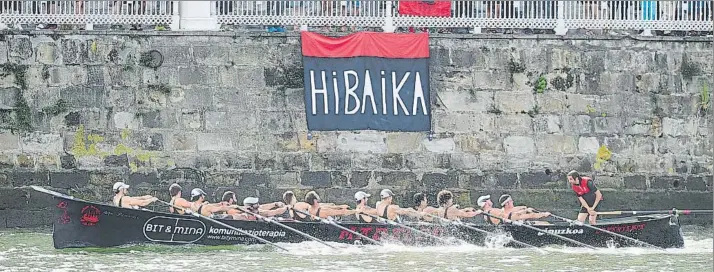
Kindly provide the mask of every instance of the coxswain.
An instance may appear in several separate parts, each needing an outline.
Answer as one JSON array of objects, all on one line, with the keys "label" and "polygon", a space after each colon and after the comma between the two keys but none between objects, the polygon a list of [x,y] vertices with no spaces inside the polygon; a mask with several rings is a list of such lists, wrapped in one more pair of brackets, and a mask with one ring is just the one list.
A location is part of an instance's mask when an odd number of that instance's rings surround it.
[{"label": "coxswain", "polygon": [[150,195],[139,196],[135,197],[128,196],[128,190],[130,186],[122,182],[116,182],[113,186],[114,195],[113,200],[114,205],[118,207],[127,208],[132,208],[137,209],[140,207],[144,207],[159,199]]},{"label": "coxswain", "polygon": [[320,221],[320,218],[325,218],[333,216],[337,216],[352,215],[362,211],[359,209],[352,210],[346,209],[339,209],[327,207],[322,207],[320,204],[320,197],[315,191],[311,191],[306,194],[305,198],[305,202],[310,205],[307,212],[314,217],[314,221]]},{"label": "coxswain", "polygon": [[[418,212],[422,212],[428,215],[421,218],[419,219],[423,220],[428,221],[433,221],[433,216],[437,215],[438,215],[438,209],[430,206],[428,206],[428,202],[427,197],[425,193],[416,193],[413,197],[414,205],[413,209]],[[433,215],[431,216],[427,216],[429,215]]]},{"label": "coxswain", "polygon": [[389,189],[383,189],[380,193],[381,201],[377,203],[376,208],[378,212],[379,217],[391,220],[398,222],[402,221],[399,215],[411,216],[417,218],[421,218],[425,216],[425,213],[416,211],[416,210],[409,208],[402,208],[395,204],[393,204],[393,199],[394,193]]},{"label": "coxswain", "polygon": [[[181,215],[185,214],[185,209],[191,208],[191,203],[185,199],[182,198],[182,187],[176,183],[174,183],[169,187],[169,191],[171,198],[170,202],[171,206],[169,206],[169,212],[173,214],[181,214]],[[180,209],[175,209],[174,206],[178,207]]]},{"label": "coxswain", "polygon": [[370,223],[373,221],[373,217],[364,214],[374,215],[372,216],[378,216],[377,210],[367,206],[368,199],[371,195],[362,191],[358,191],[354,196],[357,203],[356,205],[356,209],[360,209],[363,211],[359,214],[356,214],[357,221],[361,223]]},{"label": "coxswain", "polygon": [[577,171],[572,171],[567,174],[568,181],[579,200],[581,207],[577,220],[581,222],[585,222],[585,218],[589,216],[589,222],[592,226],[596,224],[597,214],[596,209],[602,197],[602,193],[596,187],[592,178],[590,177],[581,176]]},{"label": "coxswain", "polygon": [[469,208],[459,209],[453,202],[453,193],[447,190],[443,190],[437,194],[437,201],[439,205],[438,213],[441,218],[452,220],[458,220],[462,218],[470,218],[478,215],[483,212],[470,207]]},{"label": "coxswain", "polygon": [[[277,216],[284,213],[288,210],[288,206],[283,205],[279,208],[273,209],[262,209],[262,205],[259,204],[259,199],[256,197],[246,197],[243,202],[243,209],[251,213],[242,213],[235,217],[236,219],[241,220],[257,220],[255,214],[265,217],[272,217]],[[274,203],[270,203],[269,206],[274,206]]]},{"label": "coxswain", "polygon": [[546,217],[550,216],[550,212],[534,212],[534,210],[525,206],[514,206],[514,202],[511,196],[507,194],[503,194],[499,199],[499,201],[502,207],[501,213],[503,218],[514,221],[521,221],[526,220],[537,219]]},{"label": "coxswain", "polygon": [[[483,212],[495,216],[502,217],[502,213],[501,209],[494,208],[493,203],[490,199],[490,195],[480,196],[477,200],[477,204]],[[490,216],[484,214],[484,220],[488,223],[492,225],[496,225],[500,223],[500,220]]]},{"label": "coxswain", "polygon": [[[201,215],[209,217],[213,217],[214,213],[226,212],[232,209],[236,209],[237,205],[225,206],[220,203],[208,203],[205,199],[207,195],[204,191],[199,188],[194,188],[191,192],[191,210]],[[224,216],[220,216],[221,218],[226,217]]]}]

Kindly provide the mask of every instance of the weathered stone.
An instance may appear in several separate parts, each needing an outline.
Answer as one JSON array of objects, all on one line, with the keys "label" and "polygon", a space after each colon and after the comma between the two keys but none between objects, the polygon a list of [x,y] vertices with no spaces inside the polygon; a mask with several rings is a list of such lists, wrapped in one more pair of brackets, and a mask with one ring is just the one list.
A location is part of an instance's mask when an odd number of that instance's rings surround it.
[{"label": "weathered stone", "polygon": [[567,180],[566,173],[560,172],[555,172],[548,170],[544,171],[532,172],[520,173],[520,188],[526,189],[549,188],[563,188]]},{"label": "weathered stone", "polygon": [[518,177],[516,173],[499,172],[495,173],[489,173],[484,175],[476,179],[480,179],[480,183],[483,187],[488,188],[496,188],[513,189],[517,188],[518,184]]},{"label": "weathered stone", "polygon": [[509,156],[514,156],[527,155],[534,154],[536,149],[535,150],[535,145],[534,141],[531,137],[515,136],[508,136],[503,141],[503,145],[506,152]]},{"label": "weathered stone", "polygon": [[276,188],[293,189],[299,185],[299,178],[300,176],[298,172],[276,172],[278,173],[273,173],[268,176],[270,181],[269,185]]},{"label": "weathered stone", "polygon": [[636,175],[634,176],[627,176],[623,178],[624,187],[627,189],[633,189],[642,190],[647,189],[647,181],[645,176],[641,175]]},{"label": "weathered stone", "polygon": [[279,168],[283,170],[310,170],[310,155],[306,153],[278,153],[277,156],[280,167]]},{"label": "weathered stone", "polygon": [[387,153],[389,154],[385,154],[382,158],[382,168],[398,170],[402,168],[403,167],[404,159],[402,155],[403,154]]},{"label": "weathered stone", "polygon": [[438,92],[440,98],[439,103],[442,103],[449,111],[470,111],[484,113],[493,108],[494,107],[493,92],[489,91],[459,90],[446,90]]},{"label": "weathered stone", "polygon": [[108,167],[128,167],[129,165],[129,160],[127,154],[123,154],[121,155],[111,155],[104,158],[104,165]]},{"label": "weathered stone", "polygon": [[539,135],[535,137],[535,145],[538,155],[569,155],[574,154],[578,152],[578,147],[575,138],[576,137],[564,135]]},{"label": "weathered stone", "polygon": [[[353,153],[352,155],[351,168],[355,170],[372,170],[380,168],[382,164],[382,154],[364,153]],[[324,164],[311,164],[311,170],[323,170],[315,167],[323,167]],[[317,154],[312,155],[313,156],[321,156]],[[320,160],[318,160],[318,163],[323,162]],[[325,153],[328,154],[333,154],[331,153]]]},{"label": "weathered stone", "polygon": [[246,173],[241,173],[240,176],[239,187],[242,188],[249,189],[253,189],[257,186],[265,187],[268,183],[268,176],[265,174],[259,174],[255,173],[245,172]]},{"label": "weathered stone", "polygon": [[650,189],[673,189],[678,190],[684,189],[686,185],[684,179],[678,176],[656,176],[651,178],[650,183]]},{"label": "weathered stone", "polygon": [[0,151],[13,150],[19,149],[20,145],[20,136],[9,133],[0,133]]},{"label": "weathered stone", "polygon": [[349,153],[332,153],[322,153],[324,154],[315,153],[311,154],[310,159],[311,170],[349,170],[352,166],[352,159]]},{"label": "weathered stone", "polygon": [[464,113],[452,112],[444,113],[437,112],[434,115],[436,125],[435,132],[439,133],[443,132],[456,133],[466,133],[484,131],[490,132],[495,130],[494,118],[491,114],[471,113]]},{"label": "weathered stone", "polygon": [[503,115],[495,119],[495,124],[498,131],[502,133],[506,133],[510,135],[517,136],[529,135],[533,133],[533,118],[526,114],[520,114],[518,115]]},{"label": "weathered stone", "polygon": [[331,183],[333,187],[347,187],[349,184],[347,174],[349,172],[342,173],[344,172],[336,171],[331,171]]},{"label": "weathered stone", "polygon": [[14,187],[28,186],[31,185],[46,186],[50,185],[49,182],[49,172],[42,171],[34,172],[26,172],[12,171],[8,177]]},{"label": "weathered stone", "polygon": [[453,137],[456,142],[457,150],[462,152],[479,153],[485,151],[503,151],[502,137],[498,134],[481,132],[482,133],[468,134],[458,134]]},{"label": "weathered stone", "polygon": [[374,172],[374,177],[378,184],[384,186],[405,187],[410,187],[421,186],[421,183],[417,179],[416,175],[412,172],[393,171],[391,172]]},{"label": "weathered stone", "polygon": [[607,134],[618,134],[622,133],[623,127],[623,120],[618,117],[597,117],[593,119],[594,133]]},{"label": "weathered stone", "polygon": [[580,137],[578,141],[578,149],[580,153],[584,153],[595,154],[597,153],[600,146],[598,139],[594,137]]},{"label": "weathered stone", "polygon": [[199,151],[222,151],[233,150],[233,143],[231,139],[230,135],[225,134],[213,133],[202,133],[196,135],[196,141],[197,147]]},{"label": "weathered stone", "polygon": [[255,169],[258,170],[278,170],[276,155],[275,153],[256,153],[254,161],[255,163]]},{"label": "weathered stone", "polygon": [[702,191],[706,191],[707,189],[707,185],[705,181],[702,177],[701,177],[690,176],[686,178],[686,183],[685,187],[687,190]]},{"label": "weathered stone", "polygon": [[114,114],[114,124],[115,128],[120,129],[137,129],[139,125],[135,117],[135,114],[128,112],[118,112]]},{"label": "weathered stone", "polygon": [[664,117],[662,121],[662,130],[665,135],[674,136],[690,136],[695,134],[697,129],[696,130],[696,125],[692,120],[678,119],[668,118]]},{"label": "weathered stone", "polygon": [[192,151],[196,150],[197,145],[196,144],[195,135],[189,134],[178,133],[170,136],[170,150],[177,151]]},{"label": "weathered stone", "polygon": [[562,127],[562,123],[560,117],[555,115],[538,115],[533,120],[533,130],[537,133],[546,133],[551,134],[560,132]]},{"label": "weathered stone", "polygon": [[421,183],[427,188],[458,188],[458,181],[457,177],[455,173],[448,174],[446,173],[425,173],[421,179]]},{"label": "weathered stone", "polygon": [[34,153],[58,153],[63,151],[63,140],[60,134],[53,134],[31,133],[32,134],[27,134],[21,137],[21,143],[23,152]]},{"label": "weathered stone", "polygon": [[351,187],[356,188],[363,188],[368,186],[370,181],[372,177],[372,172],[370,171],[354,171],[350,173],[350,178],[349,180]]},{"label": "weathered stone", "polygon": [[30,60],[33,55],[33,50],[31,41],[28,37],[16,36],[9,39],[8,47],[9,49],[8,60],[18,63],[25,63]]},{"label": "weathered stone", "polygon": [[480,169],[480,160],[478,155],[466,153],[453,153],[455,154],[450,154],[448,164],[440,164],[441,168],[450,168],[462,170],[476,169]]},{"label": "weathered stone", "polygon": [[337,150],[344,152],[362,152],[366,153],[370,152],[375,153],[387,153],[387,147],[385,135],[381,133],[365,132],[361,132],[359,133],[339,133],[337,140]]},{"label": "weathered stone", "polygon": [[495,107],[504,113],[508,114],[519,113],[525,113],[533,110],[535,103],[533,94],[530,92],[496,92],[494,96]]},{"label": "weathered stone", "polygon": [[430,140],[426,139],[422,140],[422,144],[427,151],[437,153],[452,153],[455,149],[455,143],[453,138],[449,137],[450,138],[446,138],[434,139]]},{"label": "weathered stone", "polygon": [[54,188],[63,188],[67,189],[74,188],[81,188],[87,185],[89,181],[89,174],[84,171],[78,171],[76,172],[50,172],[49,175],[50,186]]},{"label": "weathered stone", "polygon": [[332,177],[331,172],[327,171],[304,171],[301,175],[301,185],[317,188],[326,188],[331,186],[331,181]]},{"label": "weathered stone", "polygon": [[18,154],[16,158],[17,166],[21,168],[35,168],[36,163],[35,161],[35,157],[24,154]]}]

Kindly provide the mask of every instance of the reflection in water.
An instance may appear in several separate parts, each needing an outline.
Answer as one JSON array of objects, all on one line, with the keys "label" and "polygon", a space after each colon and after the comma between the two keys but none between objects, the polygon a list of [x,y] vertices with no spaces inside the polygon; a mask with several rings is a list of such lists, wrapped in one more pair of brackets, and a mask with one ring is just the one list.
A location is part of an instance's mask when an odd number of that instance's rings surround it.
[{"label": "reflection in water", "polygon": [[171,271],[187,271],[200,267],[218,271],[254,271],[447,271],[481,271],[485,270],[502,271],[571,271],[575,270],[610,271],[710,271],[713,264],[712,228],[685,227],[685,248],[661,250],[642,248],[604,248],[593,251],[585,248],[568,248],[560,246],[543,247],[543,253],[533,249],[518,249],[502,247],[509,239],[504,235],[489,238],[485,247],[466,244],[444,247],[412,247],[395,244],[387,244],[383,246],[329,243],[340,249],[334,250],[313,241],[296,244],[279,244],[291,251],[287,253],[277,252],[271,247],[259,245],[245,246],[192,246],[138,245],[113,248],[55,250],[52,246],[51,234],[46,232],[0,231],[0,271]]}]

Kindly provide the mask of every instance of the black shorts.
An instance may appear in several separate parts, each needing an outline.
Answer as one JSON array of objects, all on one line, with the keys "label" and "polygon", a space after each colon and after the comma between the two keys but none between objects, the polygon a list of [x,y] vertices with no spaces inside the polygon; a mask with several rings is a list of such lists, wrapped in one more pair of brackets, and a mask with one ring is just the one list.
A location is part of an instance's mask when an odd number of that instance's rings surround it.
[{"label": "black shorts", "polygon": [[[594,193],[590,193],[582,196],[585,201],[588,205],[590,207],[592,207],[594,205],[595,199],[595,195]],[[581,206],[580,214],[581,213],[588,213],[587,209],[585,207]]]}]

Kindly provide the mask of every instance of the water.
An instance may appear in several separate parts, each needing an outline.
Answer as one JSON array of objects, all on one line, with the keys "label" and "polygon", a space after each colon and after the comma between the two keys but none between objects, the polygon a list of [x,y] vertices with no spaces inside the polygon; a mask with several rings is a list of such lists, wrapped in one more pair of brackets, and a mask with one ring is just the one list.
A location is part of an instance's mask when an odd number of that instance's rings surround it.
[{"label": "water", "polygon": [[544,254],[532,249],[495,248],[471,245],[440,247],[411,247],[396,245],[374,246],[358,246],[330,243],[342,249],[336,250],[330,249],[316,242],[306,242],[298,244],[279,244],[290,250],[290,253],[279,252],[270,247],[262,245],[248,246],[223,246],[219,247],[146,245],[98,249],[74,249],[54,250],[50,231],[37,231],[0,230],[0,271],[194,271],[200,269],[206,271],[432,271],[711,271],[714,266],[712,228],[685,226],[684,230],[685,236],[685,247],[681,249],[669,249],[665,251],[641,248],[605,248],[594,251],[582,248],[547,247]]}]

